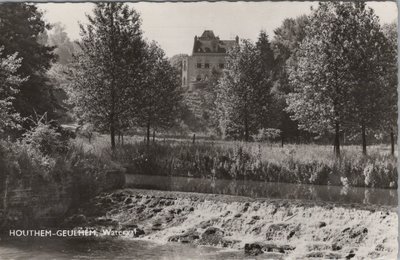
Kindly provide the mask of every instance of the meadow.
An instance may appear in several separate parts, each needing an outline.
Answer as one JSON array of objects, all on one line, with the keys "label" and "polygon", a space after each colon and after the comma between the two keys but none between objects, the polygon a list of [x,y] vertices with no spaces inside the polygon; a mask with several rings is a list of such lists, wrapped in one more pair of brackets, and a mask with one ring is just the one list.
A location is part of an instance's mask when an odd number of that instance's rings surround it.
[{"label": "meadow", "polygon": [[333,154],[333,146],[310,144],[289,144],[282,147],[278,144],[272,143],[221,141],[212,141],[204,140],[193,143],[190,139],[156,139],[147,146],[142,137],[129,137],[124,139],[124,144],[119,144],[115,150],[111,151],[107,136],[100,135],[91,143],[82,138],[77,138],[74,143],[86,152],[96,154],[102,161],[120,165],[126,169],[128,173],[137,174],[182,176],[204,178],[231,179],[243,179],[260,181],[328,185],[386,188],[397,188],[397,155],[392,156],[388,145],[380,145],[368,146],[368,156],[362,155],[360,146],[343,146],[340,158],[336,159]]}]

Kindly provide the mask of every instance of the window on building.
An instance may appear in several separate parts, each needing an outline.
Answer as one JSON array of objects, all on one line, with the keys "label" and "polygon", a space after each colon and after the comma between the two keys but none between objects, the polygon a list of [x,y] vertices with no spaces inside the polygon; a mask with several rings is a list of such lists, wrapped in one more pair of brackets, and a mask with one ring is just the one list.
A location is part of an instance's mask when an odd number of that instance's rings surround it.
[{"label": "window on building", "polygon": [[201,63],[197,63],[197,68],[201,68]]},{"label": "window on building", "polygon": [[209,63],[205,63],[204,66],[205,68],[209,68],[210,66],[210,64]]},{"label": "window on building", "polygon": [[185,87],[186,83],[186,79],[187,78],[183,77],[183,84]]},{"label": "window on building", "polygon": [[220,63],[219,66],[220,69],[223,69],[224,68],[224,64],[222,63]]}]

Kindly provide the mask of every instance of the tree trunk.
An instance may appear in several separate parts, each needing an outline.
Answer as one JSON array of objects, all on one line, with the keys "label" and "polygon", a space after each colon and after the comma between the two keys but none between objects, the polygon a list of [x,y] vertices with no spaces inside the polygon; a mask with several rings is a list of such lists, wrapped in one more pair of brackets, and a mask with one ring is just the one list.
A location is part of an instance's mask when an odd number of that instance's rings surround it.
[{"label": "tree trunk", "polygon": [[365,124],[362,124],[361,131],[362,129],[362,151],[363,155],[367,155],[367,149],[366,134],[366,129]]},{"label": "tree trunk", "polygon": [[155,142],[155,130],[153,128],[153,139],[152,140],[154,144]]},{"label": "tree trunk", "polygon": [[150,142],[150,123],[148,120],[147,127],[147,135],[146,136],[147,146],[149,146]]},{"label": "tree trunk", "polygon": [[115,123],[111,122],[110,129],[111,146],[112,150],[116,149],[115,148],[115,129],[114,124]]},{"label": "tree trunk", "polygon": [[394,136],[393,128],[391,128],[390,136],[391,142],[391,155],[394,156],[395,143]]},{"label": "tree trunk", "polygon": [[338,158],[340,157],[340,129],[339,122],[336,122],[335,125],[335,134],[334,145],[334,149],[335,157]]},{"label": "tree trunk", "polygon": [[282,130],[281,139],[281,146],[283,149],[284,145],[284,135]]},{"label": "tree trunk", "polygon": [[193,134],[192,141],[193,144],[195,144],[195,136],[196,138],[195,134]]}]

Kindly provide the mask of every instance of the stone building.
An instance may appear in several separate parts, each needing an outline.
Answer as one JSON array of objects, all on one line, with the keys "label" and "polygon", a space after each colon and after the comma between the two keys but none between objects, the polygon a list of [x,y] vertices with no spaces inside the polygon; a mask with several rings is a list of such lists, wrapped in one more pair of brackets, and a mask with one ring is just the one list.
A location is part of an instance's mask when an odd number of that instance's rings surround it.
[{"label": "stone building", "polygon": [[238,44],[239,39],[237,35],[235,40],[222,40],[217,36],[215,36],[212,30],[205,30],[200,37],[195,36],[192,54],[193,55],[185,57],[182,61],[182,87],[190,91],[203,84],[206,84],[211,75],[213,70],[220,71],[224,68],[226,55],[229,49],[236,44]]}]

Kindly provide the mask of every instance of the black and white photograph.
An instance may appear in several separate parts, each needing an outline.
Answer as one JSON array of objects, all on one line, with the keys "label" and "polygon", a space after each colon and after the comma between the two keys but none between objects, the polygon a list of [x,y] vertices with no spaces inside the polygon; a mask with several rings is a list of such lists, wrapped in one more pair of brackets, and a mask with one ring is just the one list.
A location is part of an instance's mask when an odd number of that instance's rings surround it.
[{"label": "black and white photograph", "polygon": [[398,9],[395,1],[220,1],[46,2],[0,1],[0,260],[136,259],[141,260],[308,259],[398,259],[398,35]]}]

